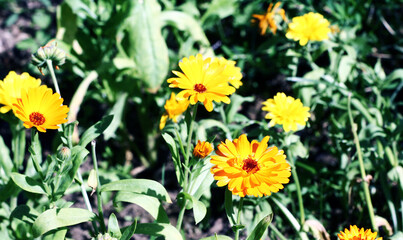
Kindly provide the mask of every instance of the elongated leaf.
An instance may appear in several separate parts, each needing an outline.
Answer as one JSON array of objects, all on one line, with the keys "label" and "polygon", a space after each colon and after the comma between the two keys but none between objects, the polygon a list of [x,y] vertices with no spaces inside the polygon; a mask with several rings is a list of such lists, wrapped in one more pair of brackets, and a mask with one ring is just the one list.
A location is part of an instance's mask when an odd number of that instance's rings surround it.
[{"label": "elongated leaf", "polygon": [[178,194],[178,201],[182,198],[184,198],[190,201],[191,201],[195,222],[197,224],[201,221],[202,221],[205,216],[207,212],[207,210],[204,204],[200,201],[199,201],[194,197],[189,194],[182,192]]},{"label": "elongated leaf", "polygon": [[124,109],[128,95],[127,91],[124,93],[120,94],[109,115],[113,115],[113,119],[111,123],[107,129],[105,130],[104,135],[105,140],[115,137],[115,133],[119,126],[121,122],[122,116],[123,118]]},{"label": "elongated leaf", "polygon": [[88,129],[83,133],[81,138],[79,142],[79,145],[83,147],[86,147],[88,143],[89,143],[96,138],[102,134],[107,128],[111,123],[113,119],[113,116],[111,115],[103,117],[103,118],[99,121]]},{"label": "elongated leaf", "polygon": [[155,181],[146,179],[127,179],[123,180],[115,181],[102,186],[101,191],[121,191],[138,193],[148,195],[169,203],[173,203],[172,202],[165,188],[159,183]]},{"label": "elongated leaf", "polygon": [[138,223],[136,228],[135,233],[139,234],[143,234],[153,236],[162,236],[166,239],[170,239],[181,240],[183,239],[181,235],[176,228],[169,224],[151,223]]},{"label": "elongated leaf", "polygon": [[95,214],[85,209],[77,208],[64,208],[60,209],[50,209],[42,213],[35,221],[32,229],[34,237],[38,237],[51,230],[63,227],[70,226],[89,221],[92,221],[96,216]]},{"label": "elongated leaf", "polygon": [[260,221],[248,237],[247,240],[260,240],[265,232],[272,221],[273,218],[273,214],[269,214]]},{"label": "elongated leaf", "polygon": [[172,155],[172,159],[174,162],[175,172],[179,185],[183,186],[182,185],[183,181],[183,174],[181,169],[181,165],[180,156],[178,150],[178,148],[175,141],[170,134],[166,133],[162,133],[162,137],[163,137],[166,143],[167,143]]},{"label": "elongated leaf", "polygon": [[212,236],[200,239],[201,240],[233,240],[233,239],[227,236],[223,235],[214,235],[216,236]]},{"label": "elongated leaf", "polygon": [[126,20],[125,25],[122,30],[125,35],[122,42],[122,46],[129,59],[133,59],[136,67],[136,78],[140,79],[143,82],[150,92],[156,92],[167,75],[169,62],[167,45],[161,33],[161,27],[160,16],[161,8],[159,4],[156,0],[149,0],[145,1],[135,0],[133,1],[129,1],[130,15]]},{"label": "elongated leaf", "polygon": [[301,228],[300,224],[298,222],[294,216],[292,214],[281,202],[276,199],[272,197],[273,198],[270,198],[280,209],[293,226],[296,231],[299,232]]},{"label": "elongated leaf", "polygon": [[0,174],[3,169],[4,173],[5,174],[1,174],[1,178],[4,180],[7,180],[10,175],[11,172],[13,167],[13,163],[10,157],[10,153],[9,149],[5,144],[3,139],[0,135]]},{"label": "elongated leaf", "polygon": [[67,233],[68,228],[60,228],[62,229],[53,230],[48,232],[44,235],[42,239],[45,240],[64,240]]},{"label": "elongated leaf", "polygon": [[13,179],[14,183],[24,190],[32,193],[43,194],[47,194],[45,190],[44,189],[43,185],[39,182],[32,178],[19,173],[15,173],[15,172],[11,174],[11,178]]},{"label": "elongated leaf", "polygon": [[108,233],[110,233],[112,237],[119,239],[122,235],[119,226],[118,221],[115,214],[113,213],[112,213],[109,218],[108,225]]},{"label": "elongated leaf", "polygon": [[236,225],[236,216],[234,211],[233,210],[232,193],[232,192],[227,189],[226,188],[225,195],[225,200],[224,204],[227,217],[231,225],[232,226]]},{"label": "elongated leaf", "polygon": [[10,198],[10,197],[18,195],[18,192],[21,191],[21,188],[17,186],[13,180],[11,179],[10,178],[6,185],[0,186],[0,203]]},{"label": "elongated leaf", "polygon": [[123,230],[123,233],[121,238],[119,239],[122,240],[130,240],[133,234],[134,234],[137,227],[137,220],[135,220],[132,224]]},{"label": "elongated leaf", "polygon": [[116,202],[126,202],[133,203],[138,205],[151,214],[158,222],[163,223],[169,223],[169,219],[162,205],[157,198],[141,194],[130,192],[125,192],[119,191],[121,192],[118,192],[114,200]]}]

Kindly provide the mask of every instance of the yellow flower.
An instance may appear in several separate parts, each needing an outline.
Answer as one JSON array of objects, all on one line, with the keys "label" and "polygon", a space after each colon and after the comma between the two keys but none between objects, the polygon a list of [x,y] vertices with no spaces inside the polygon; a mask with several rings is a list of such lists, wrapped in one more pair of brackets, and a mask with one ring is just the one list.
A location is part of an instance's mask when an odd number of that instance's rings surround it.
[{"label": "yellow flower", "polygon": [[67,114],[69,109],[66,105],[62,105],[63,100],[58,93],[53,93],[51,89],[44,85],[40,86],[41,87],[31,88],[26,90],[21,93],[21,98],[17,99],[17,103],[13,104],[13,109],[17,117],[24,122],[24,126],[27,128],[35,127],[42,132],[46,132],[46,129],[56,129],[60,128],[57,125],[67,122]]},{"label": "yellow flower", "polygon": [[203,59],[203,55],[199,54],[196,56],[191,56],[189,58],[183,58],[179,65],[183,72],[173,71],[173,72],[177,77],[168,79],[169,87],[184,89],[177,94],[177,99],[190,99],[190,104],[195,105],[198,101],[203,103],[207,111],[211,112],[213,109],[213,101],[218,102],[230,103],[229,95],[235,92],[235,88],[228,85],[228,75],[223,74],[225,67],[219,65],[217,61],[213,61],[209,58]]},{"label": "yellow flower", "polygon": [[330,32],[330,24],[328,20],[324,18],[321,14],[317,13],[310,12],[302,16],[294,17],[289,25],[287,30],[286,37],[295,41],[299,41],[299,44],[302,46],[306,45],[308,41],[320,41],[328,39],[328,35]]},{"label": "yellow flower", "polygon": [[41,83],[41,79],[36,79],[25,72],[20,75],[13,71],[10,71],[8,75],[5,77],[3,81],[0,81],[0,104],[5,105],[0,108],[0,113],[6,113],[12,109],[12,104],[15,103],[18,98],[21,98],[21,90],[29,88],[38,87]]},{"label": "yellow flower", "polygon": [[228,139],[217,146],[216,155],[212,156],[210,162],[215,165],[210,169],[216,181],[218,180],[217,185],[221,187],[228,184],[228,189],[235,195],[242,197],[249,195],[258,196],[269,195],[273,192],[277,192],[284,187],[282,185],[288,183],[291,172],[290,166],[286,161],[286,157],[283,151],[274,146],[269,148],[267,143],[270,136],[265,136],[261,142],[254,140],[250,143],[244,133],[239,138],[232,141]]},{"label": "yellow flower", "polygon": [[173,120],[176,124],[178,122],[178,118],[181,114],[187,110],[189,103],[188,99],[176,100],[176,98],[175,93],[171,93],[171,97],[166,102],[164,106],[164,107],[166,111],[161,118],[159,127],[161,131],[165,126],[168,119],[168,118]]},{"label": "yellow flower", "polygon": [[199,139],[198,142],[194,149],[193,154],[195,157],[200,158],[204,158],[210,154],[212,152],[213,148],[211,143],[205,141],[201,142]]},{"label": "yellow flower", "polygon": [[380,240],[384,239],[382,237],[375,239],[377,235],[377,232],[372,233],[371,230],[371,229],[364,230],[364,228],[358,229],[358,227],[356,225],[352,226],[350,224],[350,230],[346,229],[345,229],[343,233],[341,230],[339,235],[338,233],[338,238],[341,240]]},{"label": "yellow flower", "polygon": [[262,110],[268,111],[265,117],[267,119],[271,119],[269,125],[273,126],[277,124],[283,125],[284,130],[287,132],[291,130],[296,131],[297,129],[297,124],[304,126],[306,125],[306,122],[310,116],[309,109],[311,108],[303,106],[302,102],[298,99],[295,100],[293,97],[287,96],[283,93],[279,93],[272,99],[267,99],[263,104]]},{"label": "yellow flower", "polygon": [[281,2],[277,2],[273,8],[273,3],[270,3],[270,4],[265,15],[254,14],[252,15],[255,19],[252,19],[252,22],[256,22],[256,19],[260,22],[259,23],[259,27],[261,30],[261,35],[265,34],[268,27],[269,27],[272,33],[276,34],[277,29],[277,25],[275,19],[276,14],[280,15],[285,22],[286,20],[285,13],[284,9],[279,8]]},{"label": "yellow flower", "polygon": [[218,58],[214,58],[213,61],[218,62],[218,65],[224,67],[224,71],[221,73],[226,76],[227,76],[228,79],[227,79],[229,83],[237,89],[244,84],[241,81],[241,80],[243,76],[240,68],[235,66],[236,62],[231,60],[228,60],[222,57]]}]

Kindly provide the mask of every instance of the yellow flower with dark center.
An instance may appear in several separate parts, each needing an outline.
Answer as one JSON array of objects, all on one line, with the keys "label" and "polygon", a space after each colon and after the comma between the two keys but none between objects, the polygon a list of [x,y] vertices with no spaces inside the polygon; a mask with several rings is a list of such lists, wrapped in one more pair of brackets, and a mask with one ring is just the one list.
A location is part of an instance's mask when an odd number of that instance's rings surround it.
[{"label": "yellow flower with dark center", "polygon": [[259,23],[259,27],[261,30],[261,35],[265,34],[268,27],[269,27],[272,33],[276,35],[277,28],[277,24],[275,18],[275,17],[278,13],[284,21],[287,21],[285,16],[285,12],[284,9],[279,8],[281,2],[277,2],[273,8],[273,3],[270,3],[270,4],[267,10],[266,14],[261,15],[259,14],[254,14],[252,15],[255,19],[252,19],[252,22],[256,22],[256,19],[260,22]]},{"label": "yellow flower with dark center", "polygon": [[288,183],[291,172],[290,166],[286,161],[286,157],[283,151],[274,146],[268,148],[268,144],[269,136],[264,137],[261,142],[254,140],[250,143],[244,133],[239,138],[232,141],[226,140],[217,146],[216,155],[211,156],[211,163],[215,165],[211,169],[211,173],[213,174],[218,186],[223,186],[228,185],[228,189],[235,195],[242,197],[247,195],[256,196],[270,195],[273,192],[277,192],[284,187],[282,185]]},{"label": "yellow flower with dark center", "polygon": [[177,77],[168,79],[169,87],[184,89],[176,95],[178,100],[183,99],[190,99],[190,104],[195,105],[198,101],[203,103],[207,111],[211,112],[213,109],[213,101],[218,102],[230,103],[229,95],[235,92],[235,88],[228,84],[228,76],[224,74],[225,66],[220,66],[217,61],[213,61],[209,58],[203,59],[203,55],[199,54],[196,56],[191,56],[189,58],[183,58],[179,65],[183,73],[176,71],[172,71]]},{"label": "yellow flower with dark center", "polygon": [[213,148],[211,143],[204,141],[202,141],[198,140],[198,142],[194,149],[193,154],[196,157],[201,159],[206,157],[207,156],[212,152]]},{"label": "yellow flower with dark center", "polygon": [[21,98],[17,99],[17,102],[13,104],[13,109],[17,117],[25,123],[23,125],[27,128],[35,127],[42,132],[46,132],[46,129],[58,129],[60,124],[67,122],[67,113],[69,112],[69,108],[65,105],[62,106],[63,100],[57,92],[53,94],[53,90],[44,85],[40,86],[41,87],[31,88],[26,90],[21,93]]},{"label": "yellow flower with dark center", "polygon": [[310,108],[303,106],[302,102],[298,99],[294,99],[293,97],[287,96],[283,93],[279,93],[272,99],[267,99],[263,104],[262,110],[269,112],[265,116],[266,119],[271,119],[269,126],[273,126],[277,124],[282,125],[284,130],[287,132],[291,130],[296,131],[297,129],[297,124],[305,127],[307,119],[311,116],[309,112]]},{"label": "yellow flower with dark center", "polygon": [[175,93],[171,93],[171,97],[166,102],[164,106],[164,107],[166,111],[161,118],[159,127],[161,131],[165,126],[168,119],[168,118],[173,120],[176,124],[178,122],[178,118],[182,115],[182,113],[186,111],[190,102],[187,99],[177,100],[176,99]]},{"label": "yellow flower with dark center", "polygon": [[8,75],[5,77],[3,81],[0,81],[0,105],[5,105],[0,108],[0,113],[6,113],[12,109],[12,104],[16,102],[18,98],[21,98],[21,90],[29,88],[38,87],[41,83],[41,79],[36,79],[25,72],[20,75],[13,71],[10,71]]},{"label": "yellow flower with dark center", "polygon": [[224,70],[222,74],[227,76],[228,77],[228,81],[231,85],[237,89],[244,84],[242,82],[241,80],[243,76],[240,68],[235,66],[236,62],[231,60],[228,60],[222,57],[219,58],[214,58],[213,62],[214,61],[217,61],[219,65],[224,67]]},{"label": "yellow flower with dark center", "polygon": [[350,230],[346,229],[344,231],[340,231],[340,234],[338,234],[338,238],[341,240],[380,240],[384,239],[382,237],[375,239],[377,235],[377,232],[372,233],[370,228],[366,230],[363,228],[359,229],[356,225],[352,226],[350,224]]},{"label": "yellow flower with dark center", "polygon": [[317,13],[310,12],[302,16],[294,17],[289,25],[287,30],[286,37],[295,41],[299,41],[299,44],[302,46],[306,45],[308,41],[320,41],[325,40],[329,38],[328,34],[330,33],[330,24],[328,20],[324,18],[321,14]]}]

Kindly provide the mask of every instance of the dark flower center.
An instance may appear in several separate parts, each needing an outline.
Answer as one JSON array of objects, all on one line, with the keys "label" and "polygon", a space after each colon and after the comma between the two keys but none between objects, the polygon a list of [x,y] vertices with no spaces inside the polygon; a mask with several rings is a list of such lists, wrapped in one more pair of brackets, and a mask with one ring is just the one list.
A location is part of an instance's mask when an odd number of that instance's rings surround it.
[{"label": "dark flower center", "polygon": [[252,172],[253,171],[255,172],[259,170],[259,168],[256,160],[249,158],[243,160],[243,164],[242,169],[248,173]]},{"label": "dark flower center", "polygon": [[45,120],[45,118],[42,114],[37,112],[34,112],[29,115],[29,119],[34,125],[39,126],[43,124],[44,124]]},{"label": "dark flower center", "polygon": [[194,86],[194,90],[200,93],[204,93],[207,89],[206,88],[203,84],[195,84]]}]

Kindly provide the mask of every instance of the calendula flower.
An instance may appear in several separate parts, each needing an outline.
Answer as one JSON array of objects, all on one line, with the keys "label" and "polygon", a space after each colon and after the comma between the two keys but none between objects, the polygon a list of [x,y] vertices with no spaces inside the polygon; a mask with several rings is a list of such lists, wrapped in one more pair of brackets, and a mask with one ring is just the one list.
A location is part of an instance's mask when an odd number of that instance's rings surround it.
[{"label": "calendula flower", "polygon": [[286,37],[295,41],[299,41],[299,44],[302,46],[306,45],[308,41],[320,41],[325,40],[329,38],[328,34],[330,33],[330,24],[328,20],[324,18],[321,14],[317,13],[310,12],[302,16],[294,17],[289,25],[287,30]]},{"label": "calendula flower", "polygon": [[298,99],[294,99],[293,97],[287,96],[283,93],[279,93],[272,99],[267,99],[263,104],[262,110],[269,112],[265,116],[266,119],[271,119],[269,126],[273,126],[277,124],[282,125],[284,130],[287,132],[291,130],[296,131],[297,129],[297,125],[305,126],[307,121],[310,116],[309,109],[311,108],[303,106],[302,102]]},{"label": "calendula flower", "polygon": [[202,141],[198,140],[198,142],[194,149],[193,154],[196,158],[204,158],[210,154],[212,152],[213,148],[212,144],[208,142],[204,141]]},{"label": "calendula flower", "polygon": [[345,229],[343,233],[341,230],[339,235],[338,233],[338,238],[341,240],[382,240],[383,238],[381,237],[376,239],[377,233],[377,232],[372,233],[370,228],[366,230],[363,228],[359,229],[356,225],[352,226],[350,224],[350,230],[346,229]]},{"label": "calendula flower", "polygon": [[227,79],[229,83],[237,89],[244,84],[241,81],[241,80],[243,76],[240,68],[235,66],[236,62],[231,60],[228,60],[222,57],[219,58],[214,58],[213,62],[214,61],[218,62],[219,66],[223,66],[224,67],[224,71],[221,73],[226,76],[227,76],[228,79]]},{"label": "calendula flower", "polygon": [[46,129],[58,129],[60,124],[67,122],[67,114],[69,109],[66,105],[62,105],[63,100],[57,92],[53,94],[53,90],[44,85],[40,86],[41,87],[31,88],[26,90],[21,93],[21,98],[17,99],[17,102],[13,104],[13,109],[17,117],[24,122],[24,126],[27,128],[35,127],[42,132],[46,132]]},{"label": "calendula flower", "polygon": [[281,3],[282,2],[277,2],[273,8],[273,3],[270,3],[270,4],[267,10],[266,14],[261,15],[259,14],[254,14],[252,15],[255,19],[252,19],[252,22],[256,22],[256,19],[260,22],[259,23],[259,27],[261,30],[261,35],[265,34],[268,27],[269,27],[272,33],[276,35],[277,28],[277,24],[275,18],[276,14],[280,15],[283,20],[286,21],[285,13],[284,9],[280,8],[279,7]]},{"label": "calendula flower", "polygon": [[171,93],[171,97],[166,102],[164,106],[164,107],[166,111],[161,118],[160,123],[160,129],[164,128],[168,119],[168,118],[173,120],[176,124],[178,121],[178,119],[181,114],[187,110],[189,103],[188,99],[176,100],[176,98],[175,93]]},{"label": "calendula flower", "polygon": [[235,88],[229,85],[227,75],[223,74],[225,67],[220,65],[217,61],[213,61],[209,58],[203,59],[203,55],[199,54],[196,56],[191,56],[189,58],[183,58],[179,65],[183,73],[176,71],[172,71],[177,77],[168,79],[169,87],[184,89],[177,94],[177,99],[190,99],[190,104],[195,105],[198,101],[203,103],[207,111],[211,112],[213,109],[213,101],[218,102],[230,103],[229,95],[235,92]]},{"label": "calendula flower", "polygon": [[21,90],[29,88],[38,87],[41,83],[41,79],[36,79],[25,72],[20,75],[13,71],[10,71],[8,75],[3,79],[5,80],[0,81],[0,104],[5,105],[0,108],[0,113],[6,113],[12,109],[12,104],[19,98],[21,98]]},{"label": "calendula flower", "polygon": [[42,75],[44,75],[42,71],[42,68],[46,68],[47,64],[46,60],[51,60],[56,69],[59,69],[59,66],[63,65],[65,63],[66,55],[65,51],[57,47],[57,42],[54,41],[56,40],[50,40],[46,45],[39,48],[36,53],[32,54],[32,58],[31,60],[34,65],[37,66]]},{"label": "calendula flower", "polygon": [[284,187],[282,185],[288,183],[291,172],[290,166],[286,161],[286,157],[283,151],[274,146],[268,148],[268,144],[269,136],[264,137],[261,142],[254,140],[250,143],[244,133],[239,138],[232,141],[226,140],[217,146],[216,155],[211,156],[211,163],[215,165],[211,168],[211,172],[214,176],[214,180],[218,180],[217,185],[222,186],[228,185],[228,189],[235,195],[242,197],[247,195],[258,196],[269,195],[273,192],[277,192]]}]

